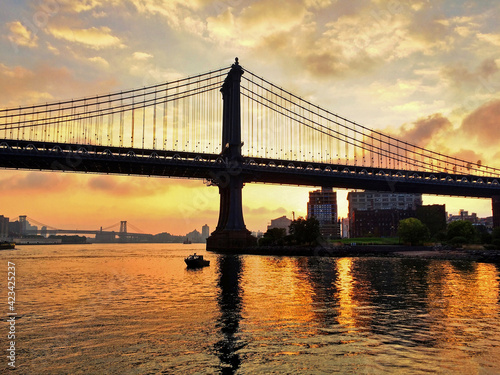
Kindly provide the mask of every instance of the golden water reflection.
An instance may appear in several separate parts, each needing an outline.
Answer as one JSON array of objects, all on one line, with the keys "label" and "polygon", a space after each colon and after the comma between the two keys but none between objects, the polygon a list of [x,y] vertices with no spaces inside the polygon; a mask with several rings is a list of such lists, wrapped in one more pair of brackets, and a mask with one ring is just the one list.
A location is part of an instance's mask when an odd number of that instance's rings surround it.
[{"label": "golden water reflection", "polygon": [[[498,268],[491,264],[477,263],[465,269],[456,268],[449,262],[431,263],[429,276],[428,304],[432,323],[431,330],[444,341],[462,344],[471,338],[482,334],[479,330],[473,327],[480,328],[483,321],[499,315],[499,287]],[[460,335],[456,334],[459,329]]]},{"label": "golden water reflection", "polygon": [[307,327],[315,318],[312,296],[313,292],[307,278],[307,273],[303,272],[306,258],[247,257],[245,261],[245,269],[249,270],[244,274],[242,286],[244,291],[244,311],[246,324],[259,326],[264,333],[269,326],[278,331],[291,326]]},{"label": "golden water reflection", "polygon": [[352,272],[353,258],[341,258],[336,262],[337,270],[337,275],[336,286],[337,290],[336,297],[338,301],[339,308],[338,309],[338,323],[350,329],[358,327],[357,320],[359,316],[358,309],[359,306],[355,297],[356,290],[355,285],[355,280]]},{"label": "golden water reflection", "polygon": [[[173,245],[114,245],[35,247],[0,256],[5,261],[8,254],[15,261],[19,288],[18,306],[23,317],[19,321],[20,374],[87,373],[206,373],[248,374],[263,373],[287,374],[292,373],[415,373],[488,374],[500,373],[500,291],[499,266],[494,264],[387,258],[343,258],[248,256],[229,256],[206,253],[202,248]],[[197,270],[187,270],[183,261],[186,253],[203,253],[211,262],[211,266]],[[0,276],[6,279],[6,269],[0,269]]]},{"label": "golden water reflection", "polygon": [[[496,265],[481,263],[370,258],[348,258],[326,259],[258,257],[245,257],[242,278],[242,333],[249,335],[248,344],[241,354],[257,356],[259,352],[299,356],[306,353],[320,355],[327,364],[335,353],[345,358],[355,356],[355,366],[373,366],[373,372],[395,361],[403,366],[419,366],[433,371],[442,367],[452,373],[465,369],[469,373],[478,373],[479,368],[500,370],[499,289],[499,270]],[[363,356],[368,352],[377,359],[370,361]]]}]

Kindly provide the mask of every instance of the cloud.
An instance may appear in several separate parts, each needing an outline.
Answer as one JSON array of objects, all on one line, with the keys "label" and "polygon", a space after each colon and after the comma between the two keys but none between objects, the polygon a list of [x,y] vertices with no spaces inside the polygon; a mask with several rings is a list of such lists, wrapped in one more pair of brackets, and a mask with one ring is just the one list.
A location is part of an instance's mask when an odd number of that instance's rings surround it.
[{"label": "cloud", "polygon": [[77,29],[64,26],[62,27],[53,27],[48,27],[48,32],[55,38],[77,43],[96,50],[113,47],[123,47],[123,45],[118,37],[112,35],[110,28],[104,26],[100,27],[93,27],[85,29]]},{"label": "cloud", "polygon": [[496,99],[485,104],[475,110],[463,119],[461,128],[468,137],[476,140],[485,146],[493,146],[498,147],[500,138],[500,100]]},{"label": "cloud", "polygon": [[499,151],[493,155],[492,160],[496,161],[497,162],[490,164],[495,166],[497,167],[500,167],[500,161],[499,163],[500,157],[500,151]]},{"label": "cloud", "polygon": [[239,11],[232,7],[227,8],[216,16],[208,17],[206,21],[206,28],[211,38],[223,43],[255,48],[260,49],[261,39],[270,38],[274,36],[280,36],[285,38],[284,40],[293,38],[291,31],[302,25],[309,14],[308,10],[301,1],[286,1],[282,0],[274,1],[266,1],[260,0],[252,3],[244,7]]},{"label": "cloud", "polygon": [[170,27],[177,31],[181,30],[201,35],[205,28],[201,16],[196,13],[210,3],[219,4],[221,3],[219,1],[209,0],[130,0],[139,13],[147,14],[160,15],[164,17]]},{"label": "cloud", "polygon": [[209,17],[207,20],[207,28],[212,38],[215,38],[219,40],[227,40],[232,38],[236,36],[234,34],[235,20],[233,15],[231,9],[227,9],[226,11],[222,13],[215,17]]},{"label": "cloud", "polygon": [[277,215],[278,214],[284,214],[288,212],[289,211],[282,207],[280,207],[272,209],[265,207],[252,208],[245,206],[244,208],[245,212],[252,215],[256,215],[269,216],[269,214],[273,214]]},{"label": "cloud", "polygon": [[441,114],[434,114],[416,121],[409,125],[405,125],[400,129],[399,138],[408,142],[422,147],[426,147],[431,142],[433,138],[441,136],[443,133],[451,130],[453,126],[449,120]]},{"label": "cloud", "polygon": [[450,27],[450,21],[441,10],[439,7],[425,6],[411,13],[410,22],[408,29],[412,36],[425,40],[431,45],[434,45],[446,39],[454,30]]},{"label": "cloud", "polygon": [[491,77],[493,75],[499,71],[499,67],[498,67],[496,62],[494,58],[489,58],[484,60],[478,68],[477,70],[477,74],[481,77],[486,79]]},{"label": "cloud", "polygon": [[[298,68],[316,78],[335,77],[349,77],[369,74],[384,64],[404,59],[418,53],[426,54],[434,48],[435,41],[417,35],[411,31],[414,13],[409,5],[396,5],[392,2],[379,1],[376,6],[364,1],[340,2],[329,4],[327,9],[321,9],[320,12],[326,12],[332,15],[327,23],[317,22],[324,19],[313,6],[308,8],[301,2],[294,2],[298,8],[283,14],[283,19],[289,19],[286,23],[280,18],[271,23],[273,26],[265,28],[262,34],[251,32],[253,36],[257,35],[258,39],[254,44],[256,53],[266,54],[266,57],[285,54],[299,63]],[[237,25],[245,23],[238,18],[233,23]]]},{"label": "cloud", "polygon": [[472,163],[476,163],[484,165],[484,158],[482,154],[470,149],[461,149],[459,150],[454,152],[449,155],[450,156],[460,159],[464,160],[469,161]]},{"label": "cloud", "polygon": [[107,60],[99,56],[97,56],[89,58],[89,62],[90,61],[99,65],[105,68],[109,67],[109,64]]},{"label": "cloud", "polygon": [[[140,176],[99,175],[95,176],[91,174],[86,181],[87,188],[91,191],[112,195],[137,197],[152,196],[170,193],[171,184],[169,179]],[[189,190],[195,191],[201,187],[203,189],[205,188],[200,181],[186,179],[180,180],[175,179],[175,187],[180,189],[185,192]]]},{"label": "cloud", "polygon": [[105,80],[85,81],[76,78],[74,72],[67,68],[59,68],[47,65],[37,66],[32,70],[19,66],[9,67],[0,63],[0,94],[0,107],[15,106],[27,104],[36,104],[47,101],[72,98],[76,96],[94,95],[97,93],[112,91],[117,86],[117,82],[111,78]]},{"label": "cloud", "polygon": [[153,57],[154,56],[148,53],[142,52],[136,51],[138,52],[134,52],[132,56],[133,56],[134,59],[139,60],[147,60]]},{"label": "cloud", "polygon": [[164,193],[169,187],[163,183],[162,179],[142,178],[137,177],[137,178],[118,176],[99,175],[101,176],[93,176],[88,180],[87,185],[88,188],[93,191],[116,196],[149,196]]},{"label": "cloud", "polygon": [[470,69],[462,62],[447,65],[442,68],[441,75],[450,82],[451,85],[461,87],[467,84],[481,84],[494,75],[499,71],[496,61],[492,58],[489,58],[482,61],[480,65],[474,69]]},{"label": "cloud", "polygon": [[478,39],[482,41],[484,41],[494,46],[499,47],[500,47],[500,34],[490,34],[492,33],[486,34],[482,33],[478,33],[477,36]]},{"label": "cloud", "polygon": [[57,6],[65,12],[70,12],[79,13],[89,11],[101,7],[106,3],[111,3],[114,1],[98,0],[87,0],[83,1],[63,0],[57,0]]},{"label": "cloud", "polygon": [[87,13],[86,15],[96,18],[109,17],[114,14],[108,10],[115,8],[121,7],[121,12],[122,14],[126,12],[126,8],[122,6],[126,3],[122,0],[86,0],[82,1],[66,0],[41,0],[37,2],[38,4],[38,11],[46,13],[52,16],[61,15],[76,14],[80,16],[81,13]]},{"label": "cloud", "polygon": [[22,23],[18,21],[14,21],[6,25],[9,31],[8,39],[13,43],[19,46],[21,46],[33,48],[38,46],[38,36],[26,28]]},{"label": "cloud", "polygon": [[47,43],[47,49],[53,53],[55,55],[60,55],[60,52],[56,47],[49,43]]},{"label": "cloud", "polygon": [[308,14],[308,10],[301,1],[279,0],[273,1],[262,0],[254,2],[251,6],[248,6],[242,10],[238,18],[238,23],[241,23],[241,30],[255,36],[272,34],[278,31],[282,32],[291,30],[300,24]]},{"label": "cloud", "polygon": [[77,176],[70,174],[39,172],[31,172],[14,173],[10,171],[3,171],[0,180],[0,190],[4,193],[8,193],[9,196],[18,195],[25,195],[28,193],[32,193],[55,194],[64,191],[69,190],[70,186],[78,184]]}]

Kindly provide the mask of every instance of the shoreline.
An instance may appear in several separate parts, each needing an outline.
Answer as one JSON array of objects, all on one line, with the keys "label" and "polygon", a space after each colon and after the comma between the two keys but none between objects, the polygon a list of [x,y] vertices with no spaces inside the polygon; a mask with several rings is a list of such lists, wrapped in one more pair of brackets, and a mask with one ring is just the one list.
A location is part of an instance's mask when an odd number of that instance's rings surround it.
[{"label": "shoreline", "polygon": [[500,250],[457,249],[447,249],[424,246],[382,245],[357,245],[353,246],[334,246],[330,247],[320,246],[313,247],[297,246],[287,246],[279,247],[275,246],[255,247],[244,249],[221,250],[207,251],[222,254],[245,255],[291,256],[345,257],[391,257],[417,259],[460,260],[500,263]]}]

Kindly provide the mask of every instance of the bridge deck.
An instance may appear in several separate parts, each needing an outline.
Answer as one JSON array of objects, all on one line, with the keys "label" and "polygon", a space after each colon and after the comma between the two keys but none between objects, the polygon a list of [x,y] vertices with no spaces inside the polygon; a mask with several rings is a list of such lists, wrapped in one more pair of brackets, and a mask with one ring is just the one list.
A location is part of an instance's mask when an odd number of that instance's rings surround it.
[{"label": "bridge deck", "polygon": [[0,139],[0,168],[58,171],[111,174],[205,179],[224,183],[228,176],[237,174],[242,175],[245,182],[254,182],[309,186],[329,186],[340,188],[413,193],[490,198],[494,196],[500,196],[500,178],[495,176],[484,176],[466,175],[443,172],[411,171],[364,166],[342,165],[338,164],[243,157],[244,161],[241,167],[234,167],[217,154],[123,148],[100,146],[92,146]]}]

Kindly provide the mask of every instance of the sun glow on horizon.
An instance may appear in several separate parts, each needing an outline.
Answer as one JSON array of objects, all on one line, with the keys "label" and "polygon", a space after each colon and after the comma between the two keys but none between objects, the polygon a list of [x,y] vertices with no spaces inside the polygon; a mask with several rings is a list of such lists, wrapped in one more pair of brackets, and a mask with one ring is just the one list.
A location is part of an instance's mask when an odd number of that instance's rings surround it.
[{"label": "sun glow on horizon", "polygon": [[[57,3],[7,0],[0,20],[6,34],[0,40],[0,107],[4,108],[85,97],[174,81],[219,67],[229,67],[236,54],[247,71],[243,79],[260,82],[250,71],[312,103],[369,128],[406,142],[478,165],[500,167],[500,99],[500,67],[499,32],[495,15],[500,11],[500,4],[474,1],[466,3],[449,0],[430,6],[421,2],[399,5],[395,13],[392,2],[363,3],[293,0],[284,5],[280,2],[249,0],[225,5],[208,1],[139,2],[93,1],[83,4],[62,0]],[[219,195],[217,189],[193,180],[3,170],[0,174],[0,214],[14,219],[23,214],[54,226],[71,227],[107,226],[126,219],[146,232],[184,234],[207,224],[214,230],[219,216]],[[205,110],[214,118],[201,131],[182,123],[204,123],[200,114],[186,105],[176,111],[171,104],[158,103],[155,107],[134,109],[133,115],[116,113],[101,120],[77,123],[72,131],[73,140],[79,141],[92,134],[98,134],[99,142],[150,147],[158,149],[180,146],[187,150],[220,152],[218,111]],[[251,155],[266,156],[275,153],[314,157],[331,163],[352,160],[368,164],[374,161],[374,156],[342,145],[338,141],[325,142],[294,131],[291,123],[277,126],[272,137],[265,131],[253,129],[249,126],[273,115],[256,110],[242,119],[246,150]],[[308,192],[318,188],[259,184],[250,183],[243,188],[244,219],[248,230],[264,232],[270,220],[285,215],[306,216]],[[445,204],[449,214],[464,209],[483,217],[492,215],[490,200],[423,195],[424,204]],[[340,217],[347,217],[347,190],[339,189],[337,198]],[[190,134],[197,133],[212,140],[208,150],[190,141]],[[341,140],[347,137],[356,142],[367,141],[338,127],[335,134]],[[162,91],[143,96],[153,100],[177,93],[162,87]],[[57,126],[40,128],[50,132],[50,139],[56,142],[63,133]],[[294,147],[286,147],[273,135],[283,132]],[[134,125],[134,137],[124,136],[120,129],[121,120],[125,131]],[[321,147],[321,153],[307,142],[298,142],[300,134]],[[219,87],[214,86],[211,95],[220,98]],[[272,146],[264,147],[258,142],[269,141]],[[252,106],[251,100],[243,99],[242,104]],[[313,111],[318,120],[323,112]]]}]

